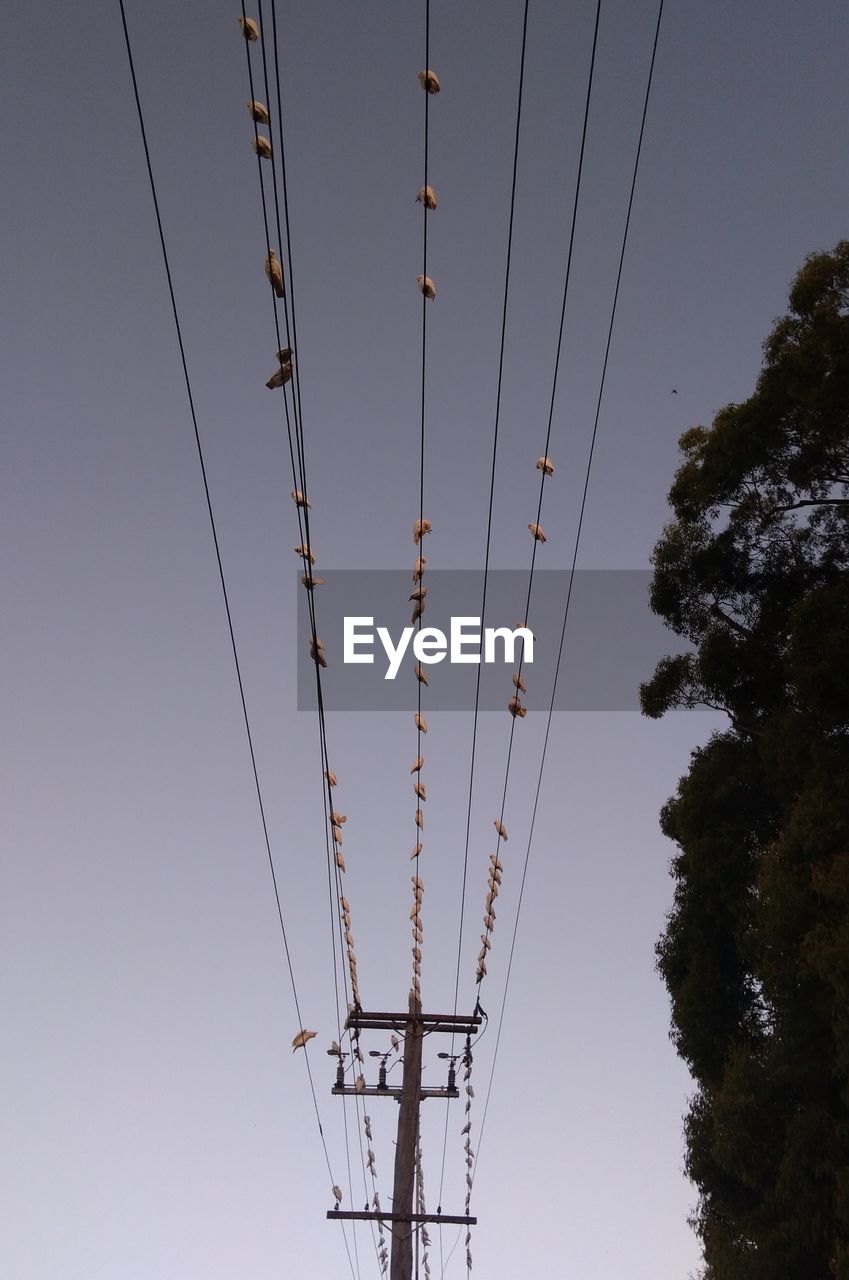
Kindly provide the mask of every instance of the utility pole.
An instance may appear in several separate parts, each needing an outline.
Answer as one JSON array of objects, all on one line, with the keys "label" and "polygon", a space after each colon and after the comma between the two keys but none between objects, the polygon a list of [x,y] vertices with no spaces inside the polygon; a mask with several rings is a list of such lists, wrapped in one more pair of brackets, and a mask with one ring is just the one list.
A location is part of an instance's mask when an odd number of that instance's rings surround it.
[{"label": "utility pole", "polygon": [[392,1236],[390,1280],[412,1280],[414,1224],[431,1222],[474,1225],[478,1219],[474,1217],[435,1213],[417,1214],[413,1209],[420,1102],[429,1097],[459,1098],[452,1061],[447,1088],[422,1088],[422,1044],[425,1031],[472,1035],[483,1019],[477,1013],[469,1017],[454,1015],[423,1015],[418,997],[410,991],[408,1013],[366,1013],[355,1008],[346,1019],[346,1029],[358,1033],[365,1030],[392,1030],[404,1035],[403,1072],[401,1089],[389,1089],[382,1074],[379,1086],[359,1090],[343,1083],[341,1062],[332,1093],[354,1095],[359,1092],[371,1096],[395,1097],[400,1103],[395,1157],[392,1213],[328,1210],[327,1218],[349,1220],[380,1220],[390,1224]]}]

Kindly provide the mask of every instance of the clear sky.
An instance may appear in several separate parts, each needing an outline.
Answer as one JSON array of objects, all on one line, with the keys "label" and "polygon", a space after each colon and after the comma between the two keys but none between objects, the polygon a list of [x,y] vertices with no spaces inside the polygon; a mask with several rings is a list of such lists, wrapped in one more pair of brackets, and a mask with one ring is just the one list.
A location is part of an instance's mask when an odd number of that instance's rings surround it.
[{"label": "clear sky", "polygon": [[[37,0],[4,26],[0,91],[4,96],[2,546],[3,778],[0,1004],[6,1036],[0,1063],[0,1273],[18,1280],[221,1280],[349,1274],[317,1130],[282,946],[116,2]],[[653,724],[632,713],[559,713],[554,721],[475,1192],[474,1274],[500,1280],[527,1274],[593,1280],[682,1280],[698,1266],[699,1246],[685,1223],[696,1195],[683,1176],[681,1119],[691,1085],[668,1040],[668,1001],[652,963],[672,891],[656,813],[719,718],[693,713]],[[843,0],[667,0],[579,563],[586,568],[644,569],[663,523],[679,433],[753,390],[764,339],[806,254],[846,236],[849,25]],[[330,1096],[334,1062],[322,1052],[336,1032],[316,717],[296,709],[296,522],[279,399],[264,388],[275,357],[244,52],[233,4],[127,0],[127,11],[243,670],[288,937],[330,1159],[350,1207],[341,1101]],[[409,568],[418,498],[421,184],[423,2],[299,0],[279,5],[298,344],[314,543],[325,568]],[[430,181],[438,191],[427,262],[439,292],[429,314],[425,506],[431,567],[478,569],[483,561],[522,11],[522,0],[431,1],[431,61],[443,84],[430,109]],[[551,380],[595,5],[531,0],[492,554],[497,569],[527,566]],[[543,568],[569,566],[655,19],[655,0],[604,0],[551,455],[558,469],[545,494]],[[406,714],[338,713],[328,718],[363,999],[369,1007],[405,1007],[409,978],[412,717]],[[437,712],[427,738],[423,997],[428,1010],[452,1007],[472,715]],[[538,711],[519,724],[505,818],[510,837],[483,1007],[498,1015],[545,723]],[[472,1008],[475,953],[510,723],[506,710],[481,717],[460,1009]],[[422,1135],[429,1207],[438,1194],[444,1106],[425,1102]],[[459,1104],[451,1109],[443,1211],[461,1212],[464,1188]],[[391,1192],[394,1102],[371,1105],[382,1203]],[[493,1060],[494,1024],[475,1056],[474,1146]],[[360,1274],[378,1273],[368,1231],[357,1230]],[[353,1108],[348,1104],[357,1208],[364,1199]],[[464,1274],[461,1243],[445,1275]],[[442,1079],[431,1051],[424,1080]]]}]

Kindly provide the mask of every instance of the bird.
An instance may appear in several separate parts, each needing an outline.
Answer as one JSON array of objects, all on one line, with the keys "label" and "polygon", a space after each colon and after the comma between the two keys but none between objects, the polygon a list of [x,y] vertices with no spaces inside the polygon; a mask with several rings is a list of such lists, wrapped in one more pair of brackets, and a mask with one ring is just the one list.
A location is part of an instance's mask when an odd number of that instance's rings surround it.
[{"label": "bird", "polygon": [[[490,854],[490,861],[493,866],[493,871],[498,872],[503,871],[503,864],[495,854]],[[504,838],[506,841],[506,834]]]},{"label": "bird", "polygon": [[493,929],[496,916],[492,912],[488,912],[484,918],[484,923],[486,928],[490,931]]},{"label": "bird", "polygon": [[411,859],[417,857],[421,854],[422,848],[423,847],[421,842],[417,842],[410,856]]},{"label": "bird", "polygon": [[473,1087],[471,1085],[467,1085],[465,1091],[469,1098],[473,1098],[475,1096]]},{"label": "bird", "polygon": [[412,920],[416,919],[420,913],[420,903],[416,901],[410,911],[409,918]]},{"label": "bird", "polygon": [[269,124],[269,112],[265,105],[260,101],[256,100],[248,101],[247,107],[252,120],[258,123]]},{"label": "bird", "polygon": [[423,883],[419,876],[411,876],[411,881],[416,891],[423,892]]},{"label": "bird", "polygon": [[413,540],[415,545],[419,544],[422,538],[432,530],[432,526],[430,521],[423,518],[419,518],[414,522],[413,529]]},{"label": "bird", "polygon": [[337,1205],[341,1202],[342,1196],[342,1192],[340,1188],[334,1184],[332,1188],[332,1193]]},{"label": "bird", "polygon": [[363,1075],[359,1074],[356,1078],[355,1083],[355,1088],[357,1092],[361,1093],[365,1091],[366,1085]]},{"label": "bird", "polygon": [[343,911],[348,912],[350,911],[350,906],[348,900],[343,894],[340,898],[340,904]]},{"label": "bird", "polygon": [[290,492],[292,499],[298,507],[312,509],[311,504],[303,493],[296,489]]},{"label": "bird", "polygon": [[[285,385],[292,378],[292,365],[288,362],[281,362],[279,367],[267,381],[265,385],[269,389],[276,389]],[[298,505],[304,505],[299,502]]]},{"label": "bird", "polygon": [[326,580],[314,576],[310,574],[305,573],[301,575],[301,581],[302,583],[308,591],[312,591],[316,586],[326,584]]},{"label": "bird", "polygon": [[544,472],[545,475],[551,477],[554,473],[555,467],[552,461],[547,457],[543,456],[538,459],[536,463],[536,468]]},{"label": "bird", "polygon": [[269,139],[261,135],[256,135],[251,140],[252,147],[259,158],[272,159],[272,149]]},{"label": "bird", "polygon": [[480,935],[484,950],[490,949],[491,943],[487,935]]},{"label": "bird", "polygon": [[423,616],[425,606],[423,600],[417,600],[414,606],[411,617],[411,623],[414,624]]},{"label": "bird", "polygon": [[426,791],[425,784],[418,780],[414,785],[414,792],[417,797],[422,800],[426,800]]},{"label": "bird", "polygon": [[301,1029],[292,1040],[292,1046],[293,1052],[300,1047],[304,1047],[309,1040],[315,1037],[317,1033],[314,1031]]},{"label": "bird", "polygon": [[412,577],[414,583],[421,581],[426,563],[426,557],[420,557],[417,558],[414,567]]},{"label": "bird", "polygon": [[535,523],[528,523],[528,528],[535,540],[544,543],[547,541],[546,534],[540,525]]},{"label": "bird", "polygon": [[277,356],[278,361],[282,364],[291,364],[293,355],[293,350],[289,347],[278,349]]},{"label": "bird", "polygon": [[418,828],[423,829],[424,822],[423,821],[423,812],[421,808],[417,808],[415,815],[415,821]]},{"label": "bird", "polygon": [[677,389],[673,388],[671,392],[671,394],[673,394],[677,395],[678,393]]},{"label": "bird", "polygon": [[418,729],[422,732],[426,734],[428,731],[427,721],[417,711],[414,715],[414,721]]},{"label": "bird", "polygon": [[334,1040],[333,1040],[330,1048],[326,1051],[329,1056],[338,1056],[342,1053],[339,1044]]},{"label": "bird", "polygon": [[238,20],[242,33],[247,40],[254,42],[258,40],[259,36],[259,30],[257,22],[253,19],[239,16]]},{"label": "bird", "polygon": [[328,664],[325,656],[323,652],[323,645],[317,637],[315,641],[311,639],[309,643],[309,651],[311,659],[324,669],[326,669]]},{"label": "bird", "polygon": [[514,719],[517,717],[524,718],[527,712],[527,708],[522,704],[518,696],[515,696],[508,702],[507,707]]},{"label": "bird", "polygon": [[308,561],[311,565],[315,565],[316,561],[316,557],[307,544],[300,544],[293,549],[295,553]]},{"label": "bird", "polygon": [[410,774],[420,771],[424,763],[424,757],[420,754],[413,763],[410,769]]},{"label": "bird", "polygon": [[437,74],[430,69],[419,71],[418,76],[419,81],[423,89],[430,94],[435,94],[440,92],[440,83]]},{"label": "bird", "polygon": [[527,692],[526,686],[522,678],[520,673],[516,672],[512,678],[512,682],[519,692],[523,693]]},{"label": "bird", "polygon": [[461,1130],[461,1136],[467,1135],[471,1130],[472,1127],[471,1122],[467,1122],[467,1123]]},{"label": "bird", "polygon": [[341,849],[336,848],[335,859],[337,867],[345,874],[346,868],[345,861]]},{"label": "bird", "polygon": [[418,274],[416,278],[421,291],[427,300],[431,300],[435,299],[436,293],[436,285],[432,279],[422,274]]},{"label": "bird", "polygon": [[349,947],[355,947],[355,941],[353,936],[350,931],[351,930],[346,930],[344,935],[346,944]]},{"label": "bird", "polygon": [[508,839],[508,835],[506,829],[500,820],[494,820],[493,824],[500,838],[506,842]]},{"label": "bird", "polygon": [[420,663],[415,669],[415,674],[420,683],[428,686],[428,681],[427,676]]},{"label": "bird", "polygon": [[488,906],[494,898],[498,896],[498,883],[491,879],[488,882],[490,886],[486,901],[487,901]]},{"label": "bird", "polygon": [[347,820],[347,816],[339,813],[334,810],[332,810],[330,814],[330,820],[331,824],[339,826],[345,824]]},{"label": "bird", "polygon": [[363,1114],[364,1129],[367,1137],[370,1141],[372,1138],[371,1125],[370,1118],[367,1114]]},{"label": "bird", "polygon": [[415,198],[417,202],[422,202],[427,210],[435,210],[437,206],[437,197],[435,192],[431,186],[427,185],[420,188]]},{"label": "bird", "polygon": [[284,298],[285,294],[282,266],[273,249],[269,248],[265,262],[265,272],[268,279],[273,288],[275,295],[279,298]]},{"label": "bird", "polygon": [[398,1037],[394,1034],[390,1035],[390,1039],[393,1050],[397,1051],[400,1046],[400,1041]]},{"label": "bird", "polygon": [[414,588],[413,592],[408,596],[409,601],[421,601],[427,596],[427,588],[423,586],[419,586]]},{"label": "bird", "polygon": [[331,787],[335,787],[337,784],[337,776],[329,769],[325,771],[325,776],[328,782]]}]

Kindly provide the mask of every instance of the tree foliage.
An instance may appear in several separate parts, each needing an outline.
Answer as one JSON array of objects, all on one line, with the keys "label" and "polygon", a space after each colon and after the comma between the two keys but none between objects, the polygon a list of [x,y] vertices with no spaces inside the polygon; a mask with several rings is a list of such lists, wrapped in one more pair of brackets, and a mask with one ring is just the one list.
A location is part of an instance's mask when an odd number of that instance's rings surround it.
[{"label": "tree foliage", "polygon": [[672,1002],[673,1040],[698,1084],[686,1120],[687,1170],[701,1193],[694,1222],[705,1244],[705,1280],[849,1280],[849,245],[848,241],[808,258],[791,287],[788,309],[764,344],[764,364],[751,398],[720,410],[710,428],[694,427],[680,438],[683,459],[669,494],[673,517],[655,549],[651,605],[675,632],[693,642],[693,653],[663,660],[641,692],[644,713],[657,717],[670,708],[704,705],[725,710],[730,726],[694,753],[689,771],[661,813],[662,830],[676,843],[674,904],[656,951]]}]

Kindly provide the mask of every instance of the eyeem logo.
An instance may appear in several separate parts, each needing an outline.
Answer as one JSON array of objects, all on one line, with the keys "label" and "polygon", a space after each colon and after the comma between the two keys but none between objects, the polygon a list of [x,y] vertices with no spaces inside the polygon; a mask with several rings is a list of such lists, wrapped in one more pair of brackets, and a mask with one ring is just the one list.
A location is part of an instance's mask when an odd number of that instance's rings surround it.
[{"label": "eyeem logo", "polygon": [[[416,659],[423,664],[436,664],[448,657],[451,664],[497,663],[496,642],[502,641],[502,662],[513,665],[518,661],[517,642],[524,642],[523,662],[533,663],[533,633],[526,627],[484,628],[482,637],[480,617],[451,617],[450,638],[439,628],[425,627],[417,631],[411,626],[404,628],[396,645],[386,627],[374,627],[374,617],[345,616],[343,626],[344,645],[343,660],[346,664],[374,664],[374,653],[362,651],[374,647],[376,634],[384,649],[388,663],[384,679],[394,680],[412,639],[412,651]],[[483,657],[480,649],[483,638]]]}]

